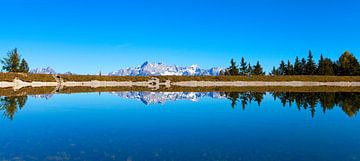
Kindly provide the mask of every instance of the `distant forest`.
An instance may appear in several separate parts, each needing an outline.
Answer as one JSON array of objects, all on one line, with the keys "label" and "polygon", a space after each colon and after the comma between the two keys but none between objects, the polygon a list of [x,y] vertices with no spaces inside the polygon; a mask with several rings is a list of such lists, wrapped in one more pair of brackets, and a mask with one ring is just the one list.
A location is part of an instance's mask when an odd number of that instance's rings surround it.
[{"label": "distant forest", "polygon": [[[286,63],[282,60],[277,68],[275,65],[269,75],[325,75],[332,76],[330,75],[337,76],[360,76],[360,66],[358,61],[354,55],[347,51],[346,51],[340,56],[338,60],[334,61],[333,62],[330,58],[326,58],[322,55],[317,63],[314,61],[312,52],[310,50],[307,59],[303,58],[296,57],[293,65],[289,59]],[[244,58],[242,58],[239,66],[232,58],[229,67],[225,71],[220,73],[220,75],[230,76],[258,75],[265,75],[263,68],[258,60],[255,66],[251,66],[251,64],[246,62]]]}]

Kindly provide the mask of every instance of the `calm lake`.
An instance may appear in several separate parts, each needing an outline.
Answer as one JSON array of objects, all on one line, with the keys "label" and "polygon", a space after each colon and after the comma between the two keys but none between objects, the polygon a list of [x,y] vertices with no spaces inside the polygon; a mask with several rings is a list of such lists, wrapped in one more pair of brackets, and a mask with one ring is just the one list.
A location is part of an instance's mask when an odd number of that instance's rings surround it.
[{"label": "calm lake", "polygon": [[0,111],[3,116],[0,120],[1,129],[0,136],[0,160],[92,160],[96,161],[109,160],[138,161],[152,160],[171,161],[175,160],[188,161],[235,161],[239,160],[262,161],[353,161],[360,160],[360,118],[357,114],[360,108],[360,93],[308,93],[266,92],[262,93],[248,92],[209,92],[205,93],[189,92],[105,92],[101,93],[85,93],[6,97],[0,97]]}]

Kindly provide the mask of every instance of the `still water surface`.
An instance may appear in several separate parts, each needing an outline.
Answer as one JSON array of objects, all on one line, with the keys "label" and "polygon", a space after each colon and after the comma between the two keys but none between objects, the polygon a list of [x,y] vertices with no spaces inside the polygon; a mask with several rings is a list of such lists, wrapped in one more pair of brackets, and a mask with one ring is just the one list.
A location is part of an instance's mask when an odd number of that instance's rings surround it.
[{"label": "still water surface", "polygon": [[1,97],[0,109],[3,116],[0,120],[1,129],[0,136],[0,160],[116,160],[131,161],[154,160],[176,160],[193,161],[210,160],[233,161],[237,160],[296,161],[320,160],[325,161],[353,161],[360,160],[360,119],[357,115],[360,105],[360,93],[254,93],[250,92],[232,93],[200,93],[178,92],[174,93],[144,92],[120,92],[118,93],[93,93],[11,97]]}]

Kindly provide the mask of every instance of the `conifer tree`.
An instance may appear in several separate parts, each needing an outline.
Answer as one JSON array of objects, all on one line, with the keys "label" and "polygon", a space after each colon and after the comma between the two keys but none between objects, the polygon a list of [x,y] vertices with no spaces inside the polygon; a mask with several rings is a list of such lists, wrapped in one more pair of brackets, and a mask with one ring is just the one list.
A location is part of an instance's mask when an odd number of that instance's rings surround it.
[{"label": "conifer tree", "polygon": [[335,72],[333,64],[334,64],[331,59],[327,58],[325,58],[322,63],[321,72],[322,72],[321,75],[335,75]]},{"label": "conifer tree", "polygon": [[19,67],[19,72],[28,73],[29,72],[29,68],[28,64],[25,59],[22,59]]},{"label": "conifer tree", "polygon": [[219,76],[224,76],[225,75],[223,70],[222,69],[219,73]]},{"label": "conifer tree", "polygon": [[240,75],[246,75],[248,72],[248,67],[247,63],[244,58],[245,57],[242,57],[240,67],[240,72],[239,70]]},{"label": "conifer tree", "polygon": [[324,59],[322,54],[321,53],[320,58],[318,64],[317,74],[318,73],[320,75],[325,75],[324,72]]},{"label": "conifer tree", "polygon": [[340,75],[339,68],[337,63],[339,62],[337,61],[335,62],[333,62],[332,65],[334,73],[334,75]]},{"label": "conifer tree", "polygon": [[16,47],[14,50],[8,52],[6,57],[1,60],[0,61],[3,66],[2,65],[2,70],[6,71],[7,72],[22,72],[27,73],[29,72],[29,68],[28,64],[25,59],[21,59],[21,57],[18,53],[18,51]]},{"label": "conifer tree", "polygon": [[279,67],[278,72],[279,75],[285,75],[286,73],[286,69],[287,71],[286,66],[283,60],[282,60]]},{"label": "conifer tree", "polygon": [[20,55],[18,53],[16,47],[15,49],[9,52],[8,51],[7,57],[2,59],[1,62],[3,65],[2,69],[6,71],[7,72],[17,72],[19,71],[19,67]]},{"label": "conifer tree", "polygon": [[298,56],[297,56],[295,60],[294,67],[294,73],[292,74],[297,75],[301,75],[302,73],[302,68],[301,63]]},{"label": "conifer tree", "polygon": [[286,75],[293,75],[294,71],[294,68],[289,59],[288,62],[286,66],[285,76]]},{"label": "conifer tree", "polygon": [[317,71],[319,75],[335,75],[335,71],[334,66],[332,60],[328,58],[324,58],[322,54],[321,54],[318,65],[318,69]]},{"label": "conifer tree", "polygon": [[235,59],[231,59],[230,64],[230,66],[227,70],[226,74],[229,75],[234,76],[239,75],[238,67],[235,61],[233,60]]},{"label": "conifer tree", "polygon": [[278,71],[275,67],[274,65],[273,68],[270,74],[270,75],[274,75],[272,76],[277,75],[278,75]]},{"label": "conifer tree", "polygon": [[256,64],[256,65],[253,66],[253,72],[251,72],[255,75],[265,75],[265,71],[264,73],[263,68],[260,64],[258,60]]},{"label": "conifer tree", "polygon": [[301,75],[306,75],[306,62],[305,58],[302,58],[301,63]]},{"label": "conifer tree", "polygon": [[305,74],[308,75],[315,75],[316,73],[316,68],[317,70],[315,63],[313,59],[313,56],[311,50],[309,50],[309,53],[307,62],[305,68]]},{"label": "conifer tree", "polygon": [[246,75],[250,75],[253,74],[253,69],[250,63],[248,63],[248,65]]}]

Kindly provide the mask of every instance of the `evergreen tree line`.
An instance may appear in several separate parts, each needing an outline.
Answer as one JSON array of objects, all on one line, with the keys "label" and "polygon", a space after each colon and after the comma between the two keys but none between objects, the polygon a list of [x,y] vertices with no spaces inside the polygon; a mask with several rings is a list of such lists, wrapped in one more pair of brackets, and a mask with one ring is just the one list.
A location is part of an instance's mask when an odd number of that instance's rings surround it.
[{"label": "evergreen tree line", "polygon": [[355,76],[360,75],[360,66],[358,61],[354,55],[347,51],[342,54],[337,61],[333,61],[329,58],[326,58],[321,54],[319,61],[316,63],[313,58],[312,52],[310,50],[307,59],[303,58],[300,60],[297,56],[293,65],[289,59],[286,64],[285,61],[281,61],[278,68],[273,67],[272,71],[271,71],[270,75],[328,75],[349,76]]},{"label": "evergreen tree line", "polygon": [[230,67],[225,70],[220,72],[220,75],[232,76],[236,76],[241,75],[241,76],[250,75],[265,75],[265,71],[264,73],[263,68],[260,64],[258,60],[256,64],[257,65],[252,66],[251,64],[246,62],[244,57],[242,57],[241,61],[240,66],[233,60],[235,59],[231,59],[230,63]]},{"label": "evergreen tree line", "polygon": [[28,64],[25,59],[21,59],[21,57],[18,53],[18,52],[16,48],[15,49],[9,52],[8,51],[7,57],[4,58],[0,61],[3,66],[2,65],[2,70],[8,72],[18,72],[27,73],[29,72],[29,68]]},{"label": "evergreen tree line", "polygon": [[[357,59],[354,55],[347,51],[346,51],[340,56],[338,60],[334,61],[333,62],[330,58],[326,58],[321,54],[319,61],[316,63],[313,58],[312,52],[310,50],[307,59],[303,58],[296,57],[293,65],[289,60],[286,62],[282,60],[278,68],[274,67],[273,68],[269,75],[326,75],[349,76],[356,76],[360,75],[360,67],[359,63]],[[223,71],[220,72],[220,75],[232,76],[236,76],[241,75],[239,76],[250,75],[265,75],[263,68],[258,60],[255,66],[253,66],[245,61],[243,56],[239,65],[232,58],[229,67]]]}]

